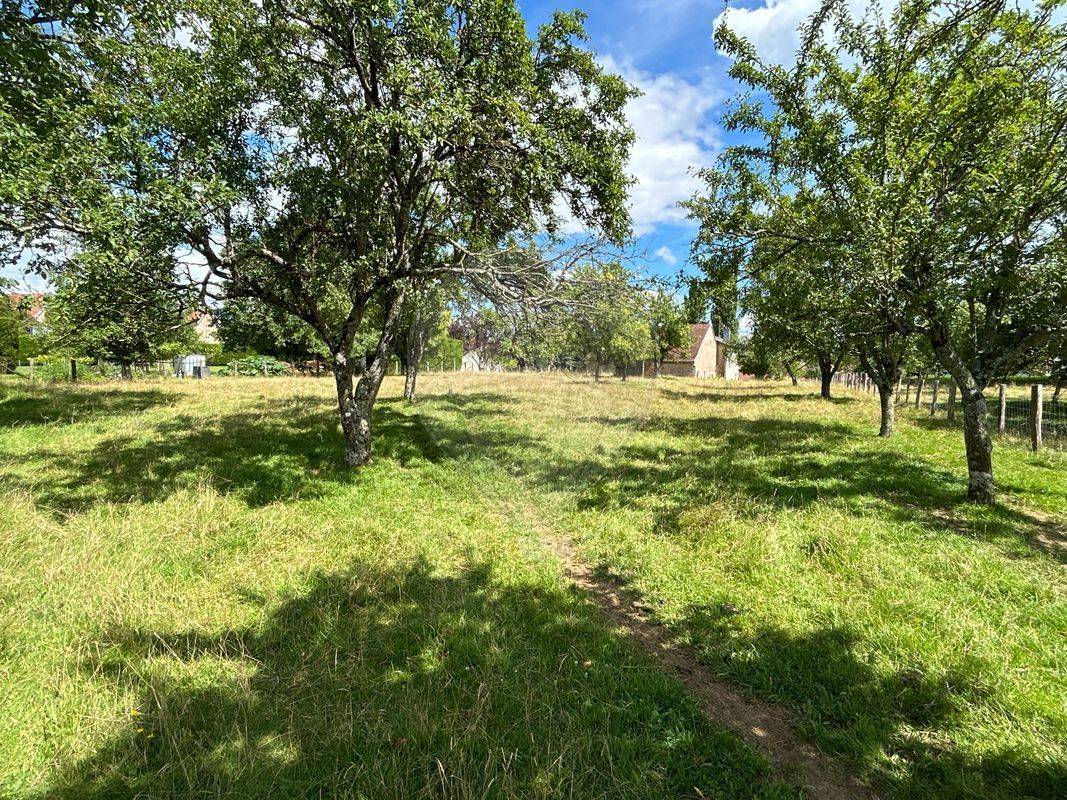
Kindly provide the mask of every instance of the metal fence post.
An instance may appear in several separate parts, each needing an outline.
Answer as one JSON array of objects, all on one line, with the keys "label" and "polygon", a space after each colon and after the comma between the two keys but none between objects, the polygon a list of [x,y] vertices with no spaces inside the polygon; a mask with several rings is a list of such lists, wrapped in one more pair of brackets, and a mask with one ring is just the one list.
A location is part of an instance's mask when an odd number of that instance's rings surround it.
[{"label": "metal fence post", "polygon": [[936,410],[939,386],[939,380],[935,379],[933,382],[930,410],[930,414],[933,415]]},{"label": "metal fence post", "polygon": [[1003,435],[1006,431],[1006,384],[1001,383],[999,387],[998,414],[998,432]]},{"label": "metal fence post", "polygon": [[1032,451],[1036,452],[1040,450],[1042,445],[1043,403],[1043,386],[1040,384],[1034,384],[1031,388],[1030,421],[1030,430]]},{"label": "metal fence post", "polygon": [[949,393],[947,405],[947,419],[952,422],[955,418],[955,410],[957,390],[957,385],[955,380],[950,380]]}]

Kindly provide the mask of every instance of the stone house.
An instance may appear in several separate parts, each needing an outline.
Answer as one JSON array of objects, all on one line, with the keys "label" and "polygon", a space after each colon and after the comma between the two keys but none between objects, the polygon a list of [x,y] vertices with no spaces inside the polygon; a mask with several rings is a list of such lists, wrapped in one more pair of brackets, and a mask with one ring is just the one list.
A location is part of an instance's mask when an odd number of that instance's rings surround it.
[{"label": "stone house", "polygon": [[[740,372],[735,361],[728,356],[725,339],[716,335],[712,325],[708,323],[690,324],[691,341],[688,345],[671,350],[664,359],[660,369],[660,375],[703,378],[720,377],[730,379],[737,379]],[[655,371],[654,361],[648,360],[637,365],[632,374],[651,376]]]}]

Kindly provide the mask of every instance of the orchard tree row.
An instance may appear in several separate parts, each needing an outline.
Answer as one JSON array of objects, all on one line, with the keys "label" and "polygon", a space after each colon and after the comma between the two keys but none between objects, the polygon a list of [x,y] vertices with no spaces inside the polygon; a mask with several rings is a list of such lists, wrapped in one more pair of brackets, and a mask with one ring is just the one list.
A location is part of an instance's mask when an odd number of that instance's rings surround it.
[{"label": "orchard tree row", "polygon": [[893,432],[894,392],[904,369],[920,370],[932,359],[957,382],[962,403],[971,500],[986,503],[994,501],[992,450],[983,391],[995,378],[1024,369],[1063,369],[1067,311],[1067,29],[1055,19],[1059,2],[1027,7],[991,0],[908,0],[855,17],[844,0],[826,0],[805,25],[795,66],[765,64],[751,44],[723,26],[716,33],[718,48],[732,59],[731,75],[746,90],[734,99],[725,123],[744,136],[745,144],[726,149],[717,167],[701,174],[707,188],[688,205],[701,230],[693,251],[719,301],[752,316],[755,343],[768,358],[818,364],[826,397],[834,371],[848,358],[868,373],[881,394],[881,435]]},{"label": "orchard tree row", "polygon": [[650,362],[648,377],[658,377],[660,367],[670,351],[690,344],[690,320],[684,307],[676,301],[668,287],[644,281],[618,262],[579,265],[565,280],[553,304],[535,309],[523,304],[469,307],[458,314],[449,331],[484,364],[512,364],[518,369],[590,369],[598,382],[605,367],[612,366],[625,378],[638,362]]},{"label": "orchard tree row", "polygon": [[[112,305],[113,320],[164,292],[178,298],[255,301],[307,326],[328,355],[335,382],[347,466],[359,466],[371,457],[371,411],[404,317],[422,318],[424,300],[456,283],[493,302],[543,305],[568,269],[591,258],[602,243],[620,244],[629,234],[624,166],[633,136],[622,112],[634,90],[600,66],[586,45],[581,13],[559,13],[531,35],[514,2],[498,0],[388,0],[370,3],[351,0],[141,0],[134,2],[50,3],[32,1],[0,4],[2,32],[0,119],[0,218],[5,250],[56,282],[79,285],[81,294]],[[563,242],[557,235],[563,213],[593,236],[585,243]],[[535,236],[554,244],[536,261],[511,256]]]}]

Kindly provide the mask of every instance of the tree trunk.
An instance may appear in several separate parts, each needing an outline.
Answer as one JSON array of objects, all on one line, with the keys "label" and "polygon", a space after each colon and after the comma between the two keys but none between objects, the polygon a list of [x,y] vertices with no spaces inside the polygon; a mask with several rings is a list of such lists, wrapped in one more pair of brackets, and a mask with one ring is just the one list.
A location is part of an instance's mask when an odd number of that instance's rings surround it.
[{"label": "tree trunk", "polygon": [[882,341],[872,346],[868,343],[859,347],[858,352],[865,379],[878,390],[880,404],[880,418],[879,437],[890,437],[894,434],[896,392],[900,382],[902,358],[893,346],[893,342],[884,337]]},{"label": "tree trunk", "polygon": [[[338,352],[335,357],[333,368],[336,385],[341,425],[344,441],[344,449],[343,464],[347,467],[357,467],[369,463],[371,456],[371,404],[366,401],[365,393],[359,397],[353,384],[354,372],[350,359]],[[361,376],[360,385],[365,381]]]},{"label": "tree trunk", "polygon": [[416,384],[418,371],[417,366],[414,362],[409,362],[409,366],[405,373],[405,382],[403,394],[404,399],[409,402],[414,402],[415,398]]},{"label": "tree trunk", "polygon": [[791,364],[787,362],[783,362],[783,365],[788,375],[791,379],[793,387],[798,385],[798,379],[793,370]]},{"label": "tree trunk", "polygon": [[992,441],[986,425],[987,406],[984,395],[985,377],[974,373],[955,350],[948,335],[946,324],[934,328],[930,336],[931,345],[939,360],[959,387],[964,421],[964,436],[968,470],[968,499],[972,502],[991,505],[995,500],[995,487],[992,464]]},{"label": "tree trunk", "polygon": [[820,359],[820,396],[824,399],[831,400],[831,384],[834,372],[831,363],[827,360]]},{"label": "tree trunk", "polygon": [[598,358],[595,365],[594,379],[596,383],[600,383],[601,367],[601,363]]},{"label": "tree trunk", "polygon": [[1061,393],[1064,386],[1064,382],[1057,382],[1055,386],[1054,392],[1052,396],[1052,402],[1058,402]]},{"label": "tree trunk", "polygon": [[895,405],[896,389],[893,383],[886,384],[878,383],[877,386],[879,392],[880,404],[880,422],[879,437],[888,437],[893,436],[895,420]]},{"label": "tree trunk", "polygon": [[654,360],[654,369],[653,378],[659,378],[661,374],[662,357],[661,357]]},{"label": "tree trunk", "polygon": [[429,321],[421,308],[416,308],[410,325],[406,333],[404,345],[404,357],[405,379],[403,398],[409,402],[414,402],[417,378],[427,342],[431,333]]},{"label": "tree trunk", "polygon": [[132,380],[132,364],[123,362],[120,366],[121,376],[122,380],[127,381]]},{"label": "tree trunk", "polygon": [[360,467],[370,462],[372,453],[371,412],[387,368],[392,337],[384,333],[374,356],[359,373],[358,381],[354,381],[358,364],[342,353],[335,354],[333,365],[344,444],[343,464],[347,467]]},{"label": "tree trunk", "polygon": [[986,425],[987,408],[984,395],[980,390],[962,391],[962,401],[964,424],[964,434],[969,476],[968,485],[968,499],[975,503],[990,504],[995,501],[995,490],[992,465],[992,441]]},{"label": "tree trunk", "polygon": [[844,354],[835,362],[830,352],[820,352],[818,357],[820,372],[820,379],[821,385],[820,394],[823,399],[831,400],[831,386],[833,378],[836,373]]}]

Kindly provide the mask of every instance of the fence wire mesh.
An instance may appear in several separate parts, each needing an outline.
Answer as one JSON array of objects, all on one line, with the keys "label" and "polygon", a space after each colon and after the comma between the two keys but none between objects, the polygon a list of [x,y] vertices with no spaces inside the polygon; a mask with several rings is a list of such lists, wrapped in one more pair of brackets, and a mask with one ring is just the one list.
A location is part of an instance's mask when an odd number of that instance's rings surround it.
[{"label": "fence wire mesh", "polygon": [[[998,386],[989,387],[986,394],[988,430],[993,434],[1001,433],[1006,436],[1031,439],[1032,435],[1031,417],[1033,404],[1030,386],[1006,386],[1005,393],[1003,431],[1000,424],[1000,391]],[[903,381],[897,397],[898,404],[914,408],[921,415],[946,420],[951,415],[954,424],[962,425],[963,411],[958,394],[953,400],[950,396],[950,384],[943,380],[937,382],[936,397],[933,379],[920,384],[915,379]],[[1067,397],[1056,395],[1051,386],[1046,386],[1042,404],[1041,429],[1041,446],[1057,449],[1067,449]]]}]

